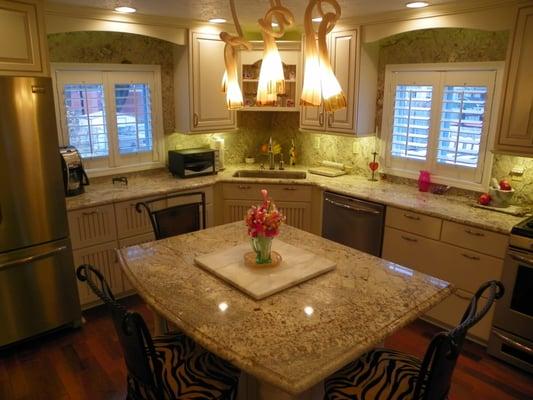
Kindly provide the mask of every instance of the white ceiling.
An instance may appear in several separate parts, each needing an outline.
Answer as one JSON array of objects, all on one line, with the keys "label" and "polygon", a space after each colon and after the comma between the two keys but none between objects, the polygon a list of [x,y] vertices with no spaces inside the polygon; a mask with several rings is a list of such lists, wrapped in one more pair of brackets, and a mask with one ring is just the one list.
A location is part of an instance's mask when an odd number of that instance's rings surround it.
[{"label": "white ceiling", "polygon": [[[229,8],[229,0],[54,0],[59,3],[112,10],[116,5],[130,5],[136,8],[140,14],[174,17],[197,20],[207,20],[214,17],[221,17],[231,21],[231,16]],[[405,3],[410,0],[338,0],[342,10],[342,18],[367,15],[405,9]],[[238,16],[243,24],[253,24],[262,16],[269,7],[270,0],[235,0]],[[282,4],[287,7],[294,13],[297,24],[302,24],[303,14],[309,0],[282,0]],[[428,0],[434,5],[449,2],[451,0]]]}]

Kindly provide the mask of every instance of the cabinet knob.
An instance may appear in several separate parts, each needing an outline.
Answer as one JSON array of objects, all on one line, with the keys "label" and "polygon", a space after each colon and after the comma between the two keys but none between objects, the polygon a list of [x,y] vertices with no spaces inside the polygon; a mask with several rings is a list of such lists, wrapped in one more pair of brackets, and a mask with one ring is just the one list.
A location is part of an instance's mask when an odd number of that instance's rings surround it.
[{"label": "cabinet knob", "polygon": [[470,230],[471,229],[465,229],[465,232],[473,236],[480,237],[484,237],[485,235],[484,233]]},{"label": "cabinet knob", "polygon": [[251,186],[239,185],[238,188],[243,190],[247,189],[251,189]]},{"label": "cabinet knob", "polygon": [[481,260],[480,259],[480,257],[467,254],[468,253],[462,253],[461,255],[466,258],[470,260],[477,261]]},{"label": "cabinet knob", "polygon": [[95,210],[87,212],[82,212],[82,215],[85,216],[90,216],[98,214],[98,209]]},{"label": "cabinet knob", "polygon": [[292,191],[298,190],[296,188],[292,187],[284,187],[283,190]]},{"label": "cabinet knob", "polygon": [[420,219],[420,217],[419,216],[415,216],[407,214],[403,214],[405,218],[412,220],[419,221]]},{"label": "cabinet knob", "polygon": [[322,113],[319,113],[319,125],[322,126],[324,125],[324,113],[320,112]]},{"label": "cabinet knob", "polygon": [[401,238],[409,242],[413,242],[414,243],[418,242],[418,239],[413,238],[406,236],[402,235]]}]

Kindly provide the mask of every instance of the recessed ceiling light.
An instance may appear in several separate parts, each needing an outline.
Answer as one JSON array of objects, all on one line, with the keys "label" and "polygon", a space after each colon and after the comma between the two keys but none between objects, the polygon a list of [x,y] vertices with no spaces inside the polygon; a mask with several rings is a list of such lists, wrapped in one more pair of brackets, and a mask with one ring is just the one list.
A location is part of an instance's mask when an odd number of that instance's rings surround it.
[{"label": "recessed ceiling light", "polygon": [[212,18],[208,20],[208,22],[213,23],[225,23],[226,21],[226,19],[222,18]]},{"label": "recessed ceiling light", "polygon": [[276,22],[272,22],[271,25],[273,27],[277,27],[280,25]]},{"label": "recessed ceiling light", "polygon": [[311,21],[316,22],[320,22],[322,21],[322,17],[316,17],[311,19],[313,20]]},{"label": "recessed ceiling light", "polygon": [[135,13],[137,10],[135,8],[127,6],[119,6],[114,8],[115,11],[121,13]]},{"label": "recessed ceiling light", "polygon": [[429,6],[429,3],[424,1],[415,1],[417,2],[412,2],[406,3],[406,5],[405,6],[409,8],[421,8]]}]

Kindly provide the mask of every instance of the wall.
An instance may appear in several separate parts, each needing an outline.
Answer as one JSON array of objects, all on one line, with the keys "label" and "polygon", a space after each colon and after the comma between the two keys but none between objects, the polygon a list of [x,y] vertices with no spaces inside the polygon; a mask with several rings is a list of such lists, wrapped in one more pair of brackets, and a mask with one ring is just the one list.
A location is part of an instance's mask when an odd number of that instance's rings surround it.
[{"label": "wall", "polygon": [[161,66],[163,122],[164,132],[167,134],[173,132],[174,128],[173,64],[172,49],[175,45],[162,40],[133,34],[112,32],[68,32],[68,33],[48,34],[48,42],[50,62],[79,63],[101,63],[148,64]]}]

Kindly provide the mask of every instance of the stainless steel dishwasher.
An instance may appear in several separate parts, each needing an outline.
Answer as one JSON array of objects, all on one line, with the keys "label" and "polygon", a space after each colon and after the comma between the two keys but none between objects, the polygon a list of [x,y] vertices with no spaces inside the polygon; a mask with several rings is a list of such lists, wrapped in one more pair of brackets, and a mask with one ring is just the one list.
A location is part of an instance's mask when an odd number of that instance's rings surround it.
[{"label": "stainless steel dishwasher", "polygon": [[323,213],[322,236],[326,238],[364,252],[377,256],[381,255],[385,209],[383,205],[329,192],[324,193]]}]

